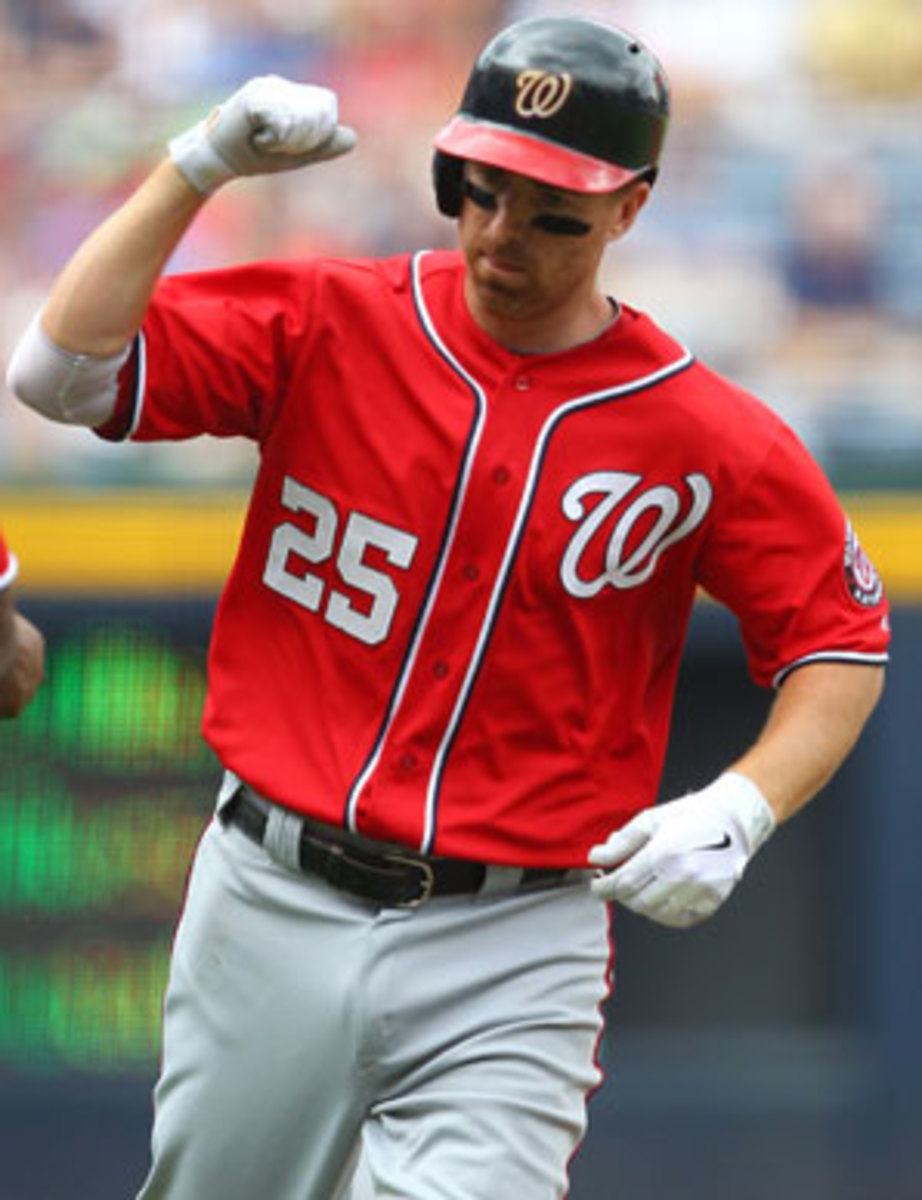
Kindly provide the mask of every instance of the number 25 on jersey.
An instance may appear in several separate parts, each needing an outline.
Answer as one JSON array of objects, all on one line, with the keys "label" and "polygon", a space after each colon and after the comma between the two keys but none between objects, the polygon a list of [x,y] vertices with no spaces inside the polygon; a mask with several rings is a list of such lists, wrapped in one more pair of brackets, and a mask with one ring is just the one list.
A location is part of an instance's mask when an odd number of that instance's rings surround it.
[{"label": "number 25 on jersey", "polygon": [[[369,646],[378,644],[387,639],[400,595],[389,574],[364,562],[369,547],[379,549],[390,564],[403,570],[410,566],[418,544],[417,537],[356,511],[349,513],[343,524],[333,500],[288,476],[283,482],[282,505],[293,513],[305,514],[313,521],[310,533],[293,522],[284,522],[274,529],[262,582],[311,612],[321,613],[328,623]],[[352,591],[340,591],[300,564],[321,564],[334,558],[338,579]],[[359,607],[352,602],[358,592],[369,601]]]}]

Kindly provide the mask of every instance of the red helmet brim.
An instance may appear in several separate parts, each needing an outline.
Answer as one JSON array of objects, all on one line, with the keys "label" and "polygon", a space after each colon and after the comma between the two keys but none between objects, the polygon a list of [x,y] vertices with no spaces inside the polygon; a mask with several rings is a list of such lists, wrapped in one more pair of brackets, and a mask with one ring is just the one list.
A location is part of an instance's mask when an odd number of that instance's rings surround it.
[{"label": "red helmet brim", "polygon": [[435,147],[446,154],[510,171],[562,189],[585,193],[603,193],[615,191],[642,173],[594,158],[533,135],[510,128],[480,121],[473,121],[459,114],[441,130],[435,139]]}]

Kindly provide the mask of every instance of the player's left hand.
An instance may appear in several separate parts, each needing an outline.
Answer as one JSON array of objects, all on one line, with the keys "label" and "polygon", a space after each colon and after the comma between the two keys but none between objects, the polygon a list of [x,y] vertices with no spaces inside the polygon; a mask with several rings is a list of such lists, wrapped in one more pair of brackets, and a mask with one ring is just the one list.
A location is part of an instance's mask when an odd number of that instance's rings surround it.
[{"label": "player's left hand", "polygon": [[601,871],[591,884],[592,891],[602,900],[616,900],[636,913],[669,927],[686,928],[712,915],[731,893],[749,862],[774,829],[777,820],[759,788],[744,775],[728,771],[699,792],[645,810],[589,852],[589,862],[596,867],[616,869]]}]

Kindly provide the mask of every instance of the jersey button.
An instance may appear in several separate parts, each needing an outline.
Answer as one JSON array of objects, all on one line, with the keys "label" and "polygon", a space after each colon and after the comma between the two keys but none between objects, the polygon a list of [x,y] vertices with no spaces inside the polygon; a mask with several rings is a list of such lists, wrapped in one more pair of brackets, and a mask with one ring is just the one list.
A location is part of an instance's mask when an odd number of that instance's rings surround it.
[{"label": "jersey button", "polygon": [[438,679],[445,679],[448,675],[450,671],[449,664],[443,660],[438,660],[433,666],[433,675]]},{"label": "jersey button", "polygon": [[494,483],[500,487],[508,483],[510,478],[510,472],[506,467],[498,466],[493,470],[492,477]]},{"label": "jersey button", "polygon": [[527,391],[531,389],[533,385],[533,380],[531,376],[527,375],[521,375],[515,379],[515,388],[520,391]]},{"label": "jersey button", "polygon": [[416,768],[418,761],[416,755],[411,752],[406,752],[399,758],[399,766],[403,771],[410,772]]},{"label": "jersey button", "polygon": [[470,582],[476,582],[480,576],[480,568],[475,564],[467,564],[463,569],[463,574],[466,580]]}]

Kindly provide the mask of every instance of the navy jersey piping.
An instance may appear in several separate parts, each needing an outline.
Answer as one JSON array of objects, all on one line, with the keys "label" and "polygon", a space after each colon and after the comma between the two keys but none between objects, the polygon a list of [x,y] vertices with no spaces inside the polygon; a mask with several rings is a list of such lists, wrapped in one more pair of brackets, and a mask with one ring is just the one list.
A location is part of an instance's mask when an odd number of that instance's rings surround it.
[{"label": "navy jersey piping", "polygon": [[891,660],[888,652],[877,653],[829,649],[810,653],[790,663],[777,672],[772,681],[772,687],[777,690],[790,675],[802,667],[818,662],[833,662],[847,664],[881,666],[885,665]]},{"label": "navy jersey piping", "polygon": [[650,388],[688,369],[696,360],[687,349],[680,359],[649,375],[622,385],[570,399],[562,403],[547,419],[537,439],[528,478],[514,526],[475,649],[459,693],[459,697],[436,757],[427,792],[427,825],[423,851],[430,852],[435,840],[439,796],[448,758],[454,744],[486,655],[487,650],[524,536],[551,436],[563,419],[572,413],[591,407],[617,401]]},{"label": "navy jersey piping", "polygon": [[94,427],[93,432],[103,440],[114,442],[129,440],[136,430],[140,422],[147,379],[146,346],[143,331],[139,331],[135,338],[131,357],[127,360],[131,365],[132,377],[130,387],[130,396],[123,415],[118,413],[119,403],[117,398],[115,409],[105,421]]},{"label": "navy jersey piping", "polygon": [[422,299],[421,264],[425,251],[413,255],[410,265],[411,291],[415,312],[424,336],[437,353],[468,387],[474,397],[475,411],[465,443],[447,517],[435,561],[401,666],[380,727],[365,762],[350,788],[346,798],[344,822],[350,830],[357,833],[357,808],[362,789],[377,767],[382,748],[405,692],[448,560],[450,549],[459,520],[475,454],[486,419],[487,399],[485,390],[464,368],[440,338]]},{"label": "navy jersey piping", "polygon": [[146,340],[142,330],[137,335],[137,364],[133,399],[127,435],[129,439],[136,431],[140,422],[147,385],[147,357]]}]

